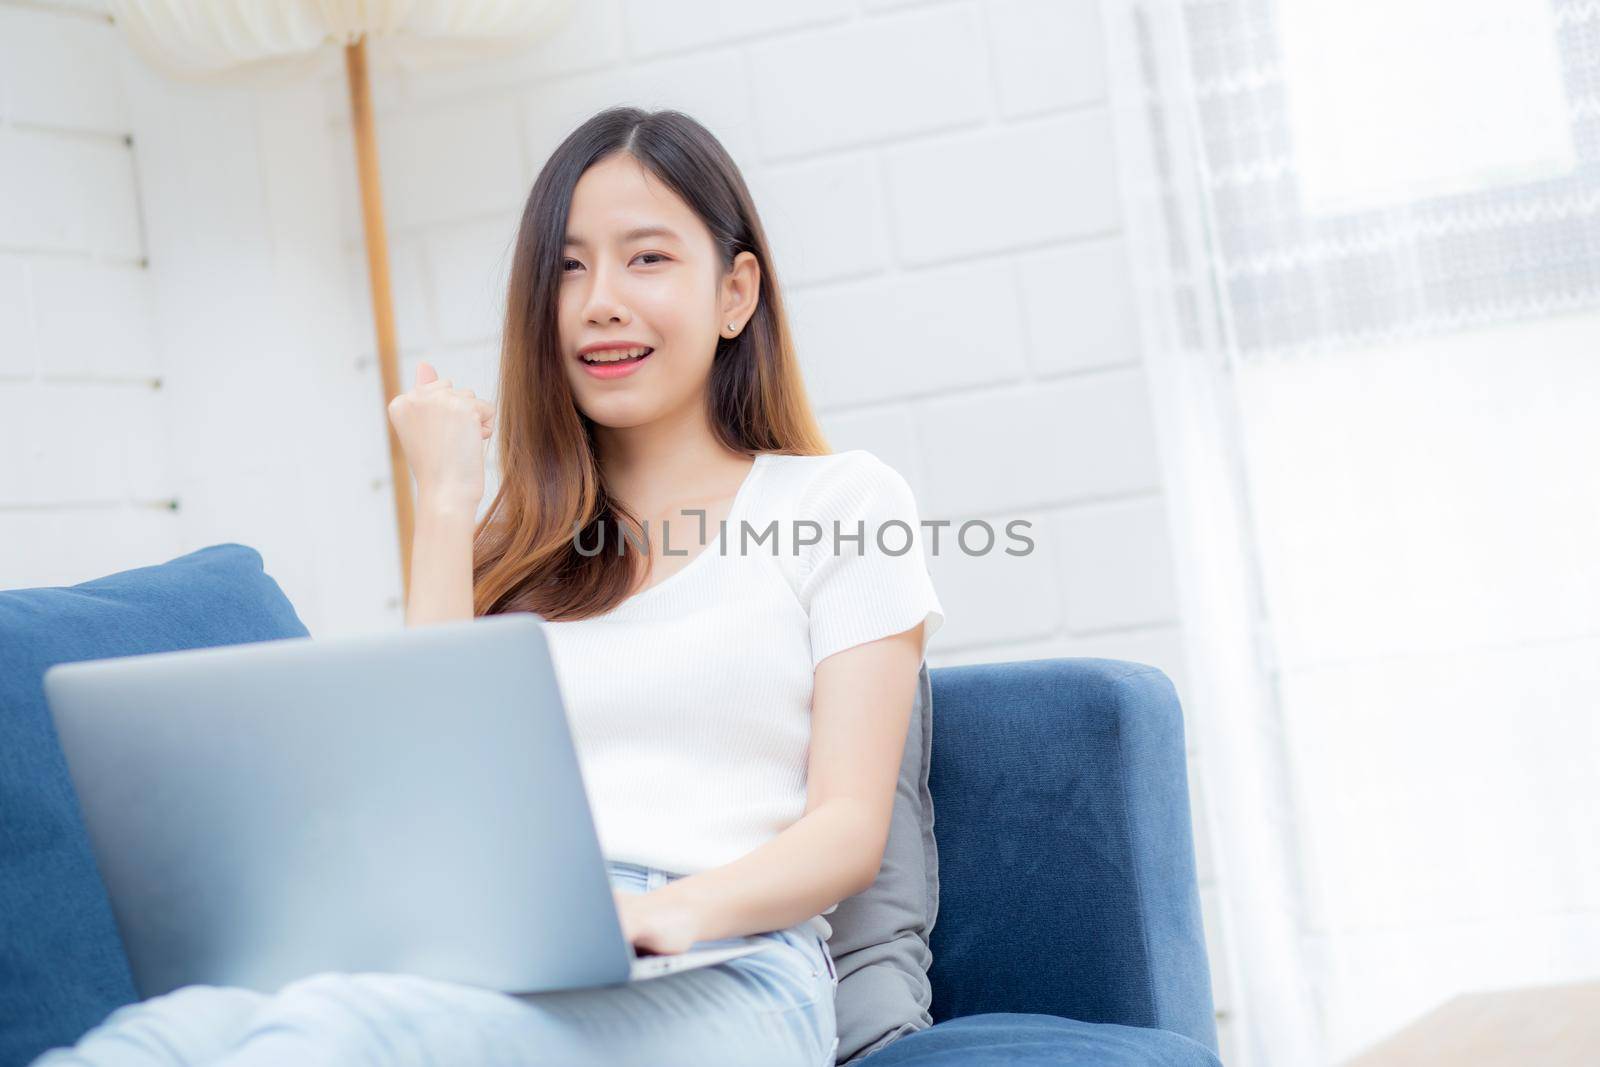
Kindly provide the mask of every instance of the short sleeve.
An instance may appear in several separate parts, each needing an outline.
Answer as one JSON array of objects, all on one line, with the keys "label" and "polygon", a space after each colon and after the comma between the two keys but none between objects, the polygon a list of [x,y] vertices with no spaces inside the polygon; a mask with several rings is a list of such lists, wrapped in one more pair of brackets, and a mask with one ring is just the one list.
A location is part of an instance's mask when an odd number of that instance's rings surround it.
[{"label": "short sleeve", "polygon": [[945,618],[923,555],[924,538],[915,498],[903,476],[870,453],[857,449],[819,475],[802,500],[802,518],[812,519],[822,528],[818,542],[806,548],[800,573],[799,597],[809,619],[813,666],[838,651],[905,631],[924,622],[923,654]]}]

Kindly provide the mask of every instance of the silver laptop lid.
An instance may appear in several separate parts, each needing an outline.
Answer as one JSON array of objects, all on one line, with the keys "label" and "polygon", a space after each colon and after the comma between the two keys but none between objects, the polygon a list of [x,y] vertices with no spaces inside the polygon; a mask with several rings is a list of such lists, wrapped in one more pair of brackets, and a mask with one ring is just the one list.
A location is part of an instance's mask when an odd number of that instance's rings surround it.
[{"label": "silver laptop lid", "polygon": [[274,991],[290,980],[321,971],[401,971],[515,993],[626,982],[635,953],[623,938],[540,617],[511,613],[369,636],[291,639],[55,665],[42,681],[141,998],[198,982]]}]

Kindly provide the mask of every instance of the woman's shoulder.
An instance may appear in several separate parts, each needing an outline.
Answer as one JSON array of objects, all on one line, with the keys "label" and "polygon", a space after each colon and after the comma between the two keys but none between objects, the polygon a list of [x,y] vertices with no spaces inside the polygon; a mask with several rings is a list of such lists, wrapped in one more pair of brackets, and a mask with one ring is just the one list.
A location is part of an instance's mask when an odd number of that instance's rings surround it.
[{"label": "woman's shoulder", "polygon": [[767,463],[775,479],[791,492],[795,499],[816,499],[835,487],[865,486],[887,482],[905,482],[899,472],[869,450],[857,448],[833,453],[813,455],[797,455],[781,453],[767,453]]},{"label": "woman's shoulder", "polygon": [[[917,507],[908,483],[897,470],[868,449],[857,449],[817,455],[766,453],[762,496],[768,517],[780,519],[780,547],[773,559],[798,594],[807,574],[831,551],[828,532],[840,527],[848,534],[864,524],[873,531],[877,524],[897,519],[916,527]],[[801,529],[803,523],[815,524],[808,530]]]},{"label": "woman's shoulder", "polygon": [[874,454],[865,449],[858,448],[838,452],[815,454],[796,454],[777,452],[764,453],[768,462],[774,466],[792,470],[813,472],[842,465],[859,465],[864,463],[881,462]]},{"label": "woman's shoulder", "polygon": [[917,507],[911,487],[901,473],[868,449],[854,449],[821,455],[767,454],[771,481],[766,494],[774,512],[826,523],[831,519],[848,520],[870,516],[897,517],[915,513]]}]

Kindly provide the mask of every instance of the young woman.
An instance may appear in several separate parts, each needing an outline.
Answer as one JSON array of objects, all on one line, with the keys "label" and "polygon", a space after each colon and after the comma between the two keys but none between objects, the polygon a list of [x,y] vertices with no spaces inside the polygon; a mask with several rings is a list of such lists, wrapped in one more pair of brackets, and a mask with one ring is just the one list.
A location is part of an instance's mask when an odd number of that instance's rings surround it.
[{"label": "young woman", "polygon": [[920,662],[944,616],[924,563],[916,504],[904,478],[866,450],[829,454],[807,403],[765,237],[743,178],[716,138],[685,114],[618,108],[599,113],[567,137],[538,176],[523,212],[512,265],[499,381],[499,489],[481,521],[485,446],[498,416],[493,406],[421,365],[415,385],[389,408],[419,489],[408,626],[514,611],[543,616],[626,937],[640,950],[676,954],[699,942],[753,935],[773,941],[768,950],[704,968],[621,986],[516,996],[402,975],[327,973],[290,984],[274,995],[195,985],[118,1011],[71,1049],[50,1052],[38,1064],[548,1064],[829,1067],[837,1049],[828,912],[877,878]]}]

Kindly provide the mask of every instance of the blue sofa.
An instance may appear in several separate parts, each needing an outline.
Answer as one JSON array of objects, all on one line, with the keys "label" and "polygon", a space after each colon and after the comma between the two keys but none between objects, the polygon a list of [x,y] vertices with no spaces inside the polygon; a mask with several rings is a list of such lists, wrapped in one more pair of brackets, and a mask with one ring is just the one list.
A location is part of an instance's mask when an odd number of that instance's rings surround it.
[{"label": "blue sofa", "polygon": [[1181,708],[1169,678],[1153,666],[1098,658],[1055,658],[931,669],[934,736],[930,781],[939,858],[939,909],[931,936],[934,1027],[904,1037],[856,1062],[867,1067],[1043,1065],[1082,1067],[1217,1067],[1217,1036],[1194,864]]},{"label": "blue sofa", "polygon": [[[940,859],[940,908],[932,935],[933,1027],[899,1039],[856,1062],[870,1066],[1027,1064],[1108,1067],[1218,1067],[1209,976],[1196,887],[1180,707],[1169,679],[1155,668],[1111,659],[1057,659],[931,669],[935,711],[931,782]],[[42,672],[54,663],[308,635],[254,548],[226,543],[72,587],[0,591],[0,1067],[25,1064],[48,1047],[70,1044],[117,1007],[137,998],[43,698]]]}]

